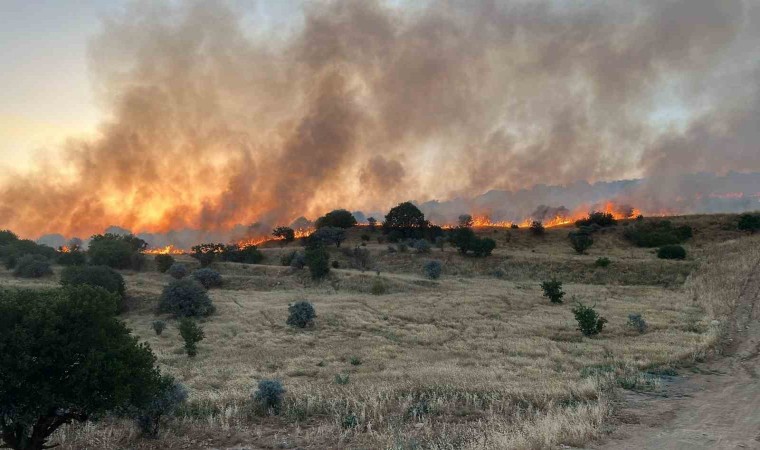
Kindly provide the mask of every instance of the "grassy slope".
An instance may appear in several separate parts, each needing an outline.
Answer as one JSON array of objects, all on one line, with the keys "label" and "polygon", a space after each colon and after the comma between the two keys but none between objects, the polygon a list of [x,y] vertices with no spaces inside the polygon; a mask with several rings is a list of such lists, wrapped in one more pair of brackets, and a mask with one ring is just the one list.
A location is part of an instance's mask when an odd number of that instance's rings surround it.
[{"label": "grassy slope", "polygon": [[[206,336],[195,359],[187,359],[173,321],[160,338],[150,330],[155,300],[169,277],[154,272],[126,273],[132,308],[124,317],[136,334],[152,346],[163,368],[177,376],[191,388],[191,406],[183,419],[173,422],[159,441],[140,441],[130,424],[122,422],[66,430],[60,434],[66,447],[117,448],[123,447],[168,448],[239,445],[371,448],[538,448],[563,444],[578,445],[599,434],[609,413],[610,385],[656,388],[657,380],[643,372],[650,367],[675,365],[700,358],[715,341],[718,327],[709,325],[715,316],[723,320],[730,310],[730,295],[719,295],[718,282],[730,279],[712,267],[730,266],[736,285],[754,255],[741,259],[751,245],[717,243],[742,236],[727,229],[732,216],[699,216],[674,219],[694,226],[697,234],[687,246],[691,259],[681,262],[657,260],[650,249],[633,248],[620,238],[622,227],[595,235],[596,242],[586,255],[576,255],[565,240],[568,229],[551,229],[540,239],[523,230],[479,230],[500,243],[492,258],[463,258],[450,248],[425,255],[386,252],[387,244],[369,244],[388,293],[375,297],[368,292],[377,275],[345,269],[334,270],[329,281],[314,285],[305,274],[281,267],[216,264],[226,279],[225,288],[210,291],[219,312],[205,321]],[[248,401],[255,382],[263,378],[280,378],[288,391],[283,417],[252,416]],[[609,322],[601,336],[581,339],[568,305],[574,299],[593,304]],[[303,298],[314,303],[319,317],[315,328],[299,332],[285,326],[288,303]],[[565,281],[566,305],[552,305],[542,297],[538,281],[552,276]],[[444,261],[444,276],[437,282],[422,278],[422,262],[434,258]],[[628,313],[642,313],[650,325],[648,333],[639,336],[625,326]],[[276,264],[283,249],[275,245],[264,249],[268,264]],[[347,414],[357,416],[361,427],[353,431],[340,427]],[[1,284],[49,284],[55,281],[17,281],[4,272]],[[593,266],[598,256],[608,256],[613,262],[606,270]],[[344,247],[357,245],[364,230],[353,230]],[[687,278],[700,261],[708,257],[712,265]],[[335,375],[349,373],[348,385],[335,384]],[[333,248],[333,257],[348,268],[348,259]],[[350,364],[353,356],[362,364]]]}]

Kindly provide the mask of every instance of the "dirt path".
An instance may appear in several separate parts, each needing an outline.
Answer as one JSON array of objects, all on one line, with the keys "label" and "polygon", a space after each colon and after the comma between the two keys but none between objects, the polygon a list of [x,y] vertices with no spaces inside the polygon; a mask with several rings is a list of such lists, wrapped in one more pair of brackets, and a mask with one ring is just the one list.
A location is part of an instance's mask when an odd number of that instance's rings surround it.
[{"label": "dirt path", "polygon": [[737,306],[736,317],[729,334],[730,340],[727,356],[694,368],[694,374],[665,382],[667,396],[659,396],[631,393],[626,394],[629,406],[618,415],[622,424],[606,441],[591,447],[602,449],[733,449],[741,448],[760,449],[760,265],[756,265],[751,276],[747,279]]}]

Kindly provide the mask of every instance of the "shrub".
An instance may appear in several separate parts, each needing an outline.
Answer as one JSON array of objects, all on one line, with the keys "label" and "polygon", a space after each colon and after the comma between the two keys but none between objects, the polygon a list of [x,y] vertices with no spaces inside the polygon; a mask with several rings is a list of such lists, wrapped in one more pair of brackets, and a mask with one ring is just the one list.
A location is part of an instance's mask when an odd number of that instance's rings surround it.
[{"label": "shrub", "polygon": [[349,359],[349,363],[354,366],[358,366],[362,364],[363,363],[361,359],[357,356],[351,356]]},{"label": "shrub", "polygon": [[604,268],[608,267],[611,263],[610,259],[606,257],[599,257],[595,262],[595,266],[599,267]]},{"label": "shrub", "polygon": [[171,376],[165,375],[161,377],[158,393],[146,407],[140,409],[135,418],[136,423],[144,436],[154,438],[158,436],[161,418],[165,416],[175,414],[186,401],[188,396],[187,390],[183,384],[177,381]]},{"label": "shrub", "polygon": [[290,266],[297,269],[303,269],[306,265],[306,261],[304,252],[296,252],[294,256],[291,260]]},{"label": "shrub", "polygon": [[295,231],[291,228],[283,226],[279,226],[273,230],[272,235],[280,239],[285,243],[289,243],[295,240]]},{"label": "shrub", "polygon": [[371,240],[371,236],[368,234],[362,234],[361,236],[361,240],[365,242],[369,242]]},{"label": "shrub", "polygon": [[562,283],[559,281],[553,279],[551,280],[542,282],[541,285],[543,292],[543,296],[548,298],[552,302],[550,303],[561,304],[563,300],[562,300],[565,294],[562,289]]},{"label": "shrub", "polygon": [[397,247],[399,252],[402,253],[406,253],[408,250],[408,246],[407,244],[402,242],[403,243],[398,243]]},{"label": "shrub", "polygon": [[375,278],[371,287],[371,294],[374,295],[382,295],[386,292],[386,288],[384,283],[378,278]]},{"label": "shrub", "polygon": [[141,270],[143,259],[140,252],[147,248],[147,243],[143,240],[132,235],[119,235],[107,233],[103,235],[96,235],[92,236],[87,252],[90,260],[90,263],[94,265],[104,265],[118,269],[124,269]]},{"label": "shrub", "polygon": [[201,326],[193,319],[189,317],[185,317],[180,320],[178,328],[181,336],[184,342],[184,347],[188,357],[193,357],[197,355],[197,343],[204,339],[205,335]]},{"label": "shrub", "polygon": [[317,239],[310,239],[308,245],[306,246],[304,255],[306,263],[309,268],[312,279],[319,280],[324,278],[328,275],[330,270],[329,263],[329,255],[321,241]]},{"label": "shrub", "polygon": [[288,306],[289,315],[286,324],[292,326],[300,328],[304,328],[313,324],[313,320],[316,318],[316,314],[313,305],[306,301],[299,301]]},{"label": "shrub", "polygon": [[185,264],[179,263],[173,263],[166,272],[175,279],[181,279],[188,275],[189,270]]},{"label": "shrub", "polygon": [[156,264],[157,270],[161,273],[166,273],[175,262],[174,256],[167,254],[159,254],[155,256],[154,260]]},{"label": "shrub", "polygon": [[57,263],[63,266],[80,266],[86,264],[86,255],[84,252],[77,250],[72,250],[64,252],[59,252],[56,259]]},{"label": "shrub", "polygon": [[156,334],[160,336],[167,326],[165,321],[161,320],[156,320],[152,322],[152,327]]},{"label": "shrub", "polygon": [[[225,252],[225,247],[223,244],[205,243],[191,247],[191,252],[192,250],[191,256],[200,262],[201,267],[206,267],[214,261],[219,254]],[[236,246],[228,253],[233,253],[240,248]]]},{"label": "shrub", "polygon": [[685,259],[686,255],[686,250],[682,246],[678,245],[666,245],[658,249],[657,257],[661,259],[674,259],[681,260]]},{"label": "shrub", "polygon": [[661,221],[643,222],[639,222],[634,226],[627,227],[622,235],[635,245],[641,247],[658,247],[668,245],[679,244],[692,237],[693,233],[691,227],[687,226],[674,227],[670,221],[666,220]]},{"label": "shrub", "polygon": [[532,221],[530,227],[530,233],[536,236],[540,236],[544,234],[545,232],[545,228],[541,221]]},{"label": "shrub", "polygon": [[740,216],[737,226],[738,230],[749,231],[750,233],[754,233],[760,229],[760,214],[755,214],[745,213]]},{"label": "shrub", "polygon": [[592,336],[600,333],[606,323],[606,319],[600,316],[593,307],[586,306],[579,302],[572,308],[572,311],[578,324],[578,330],[581,331],[584,336]]},{"label": "shrub", "polygon": [[337,227],[323,227],[318,229],[310,236],[310,240],[320,240],[323,244],[328,245],[335,244],[339,248],[341,243],[346,239],[346,234],[345,229]]},{"label": "shrub", "polygon": [[139,343],[122,321],[116,319],[117,298],[105,291],[87,286],[72,286],[61,289],[49,290],[0,289],[0,331],[0,385],[0,431],[5,445],[17,449],[48,449],[47,440],[60,426],[74,421],[83,422],[90,418],[102,416],[111,411],[122,411],[146,407],[159,392],[159,372],[155,365],[155,357],[147,345]]},{"label": "shrub", "polygon": [[465,255],[471,252],[476,256],[489,256],[492,252],[496,245],[495,241],[490,238],[478,238],[475,234],[472,229],[464,227],[459,227],[454,229],[450,236],[450,241],[458,250],[461,254]]},{"label": "shrub", "polygon": [[485,237],[487,238],[477,239],[474,243],[473,248],[473,252],[475,256],[490,256],[492,252],[496,247],[496,243],[493,239]]},{"label": "shrub", "polygon": [[581,231],[577,232],[570,232],[568,236],[570,240],[571,245],[577,253],[582,254],[589,248],[590,248],[594,241],[591,235],[586,232]]},{"label": "shrub", "polygon": [[341,427],[344,429],[348,429],[355,428],[359,426],[359,418],[354,414],[350,413],[342,416],[341,422]]},{"label": "shrub", "polygon": [[25,278],[39,278],[45,276],[52,275],[52,270],[49,262],[47,258],[41,255],[25,255],[20,258],[17,261],[13,272],[14,276]]},{"label": "shrub", "polygon": [[423,239],[419,239],[415,241],[414,240],[413,246],[419,254],[420,253],[430,253],[431,249],[431,245],[430,244],[427,240]]},{"label": "shrub", "polygon": [[446,245],[447,239],[443,236],[438,236],[435,241],[435,245],[443,252],[445,248],[445,243]]},{"label": "shrub", "polygon": [[344,209],[337,209],[339,210],[334,210],[319,218],[315,222],[315,226],[318,230],[324,227],[333,227],[345,229],[355,226],[357,222],[353,215],[348,211]]},{"label": "shrub", "polygon": [[11,231],[6,229],[2,229],[4,230],[0,230],[0,246],[3,246],[19,240],[17,235]]},{"label": "shrub", "polygon": [[474,223],[473,218],[470,214],[463,214],[458,216],[458,226],[460,227],[464,227],[468,228],[473,226]]},{"label": "shrub", "polygon": [[280,256],[280,262],[282,266],[290,266],[292,261],[295,256],[297,252],[295,251],[292,251],[284,253]]},{"label": "shrub", "polygon": [[13,269],[20,258],[25,255],[39,255],[49,259],[54,259],[56,256],[56,250],[51,247],[40,245],[33,241],[23,239],[25,240],[14,240],[3,246],[0,246],[0,259],[2,259],[7,269]]},{"label": "shrub", "polygon": [[196,270],[192,273],[192,277],[196,280],[207,289],[214,287],[218,287],[223,284],[222,277],[220,273],[214,270],[207,268],[203,268]]},{"label": "shrub", "polygon": [[340,267],[340,263],[336,260],[333,260],[331,264],[332,268],[337,269]]},{"label": "shrub", "polygon": [[213,313],[215,309],[203,286],[194,279],[184,278],[185,279],[173,280],[163,289],[159,302],[159,308],[161,312],[167,312],[172,314],[177,317],[192,317],[207,316]]},{"label": "shrub", "polygon": [[371,268],[373,263],[369,249],[357,247],[350,252],[350,259],[351,267],[359,270],[363,272]]},{"label": "shrub", "polygon": [[64,286],[72,286],[87,285],[95,287],[100,287],[113,294],[124,297],[125,291],[125,284],[123,276],[108,266],[70,266],[63,269],[60,282]]},{"label": "shrub", "polygon": [[409,237],[406,232],[427,227],[429,223],[425,218],[423,213],[415,205],[410,202],[404,202],[392,208],[386,216],[383,225],[384,231],[389,232],[392,230],[397,230],[403,235]]},{"label": "shrub", "polygon": [[519,225],[515,223],[513,223],[510,225],[510,229],[519,229]]},{"label": "shrub", "polygon": [[264,258],[263,253],[254,245],[238,246],[240,245],[226,245],[218,254],[220,259],[223,261],[248,264],[259,264]]},{"label": "shrub", "polygon": [[644,319],[641,314],[629,314],[628,317],[627,326],[641,334],[645,333],[648,327],[647,323]]},{"label": "shrub", "polygon": [[442,265],[440,261],[436,260],[431,260],[426,263],[423,267],[425,275],[431,279],[437,279],[440,277],[442,270]]},{"label": "shrub", "polygon": [[253,396],[254,401],[262,410],[267,412],[271,411],[275,415],[280,413],[283,401],[283,398],[286,391],[283,387],[281,382],[277,380],[262,380],[258,382],[258,387]]},{"label": "shrub", "polygon": [[578,227],[594,225],[598,225],[600,227],[604,227],[613,226],[617,224],[617,222],[612,213],[608,213],[599,211],[590,212],[588,217],[576,221],[575,224]]},{"label": "shrub", "polygon": [[347,373],[340,373],[335,375],[335,384],[341,385],[345,385],[349,383],[350,379],[350,375]]}]

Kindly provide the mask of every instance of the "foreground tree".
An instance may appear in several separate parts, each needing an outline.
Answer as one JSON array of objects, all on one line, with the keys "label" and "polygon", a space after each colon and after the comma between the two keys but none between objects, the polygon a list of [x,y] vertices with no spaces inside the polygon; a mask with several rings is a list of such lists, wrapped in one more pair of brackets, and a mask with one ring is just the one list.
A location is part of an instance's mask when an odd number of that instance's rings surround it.
[{"label": "foreground tree", "polygon": [[415,205],[410,202],[404,202],[391,209],[385,217],[385,221],[383,224],[384,229],[388,230],[397,229],[424,228],[428,226],[429,224],[424,215]]},{"label": "foreground tree", "polygon": [[101,289],[88,286],[74,286],[61,289],[43,291],[27,290],[0,290],[0,350],[0,429],[4,446],[19,450],[38,450],[52,447],[46,444],[49,436],[61,426],[76,421],[86,421],[89,417],[111,412],[145,407],[160,391],[160,374],[155,365],[155,357],[147,345],[138,343],[123,323],[116,319],[117,297]]}]

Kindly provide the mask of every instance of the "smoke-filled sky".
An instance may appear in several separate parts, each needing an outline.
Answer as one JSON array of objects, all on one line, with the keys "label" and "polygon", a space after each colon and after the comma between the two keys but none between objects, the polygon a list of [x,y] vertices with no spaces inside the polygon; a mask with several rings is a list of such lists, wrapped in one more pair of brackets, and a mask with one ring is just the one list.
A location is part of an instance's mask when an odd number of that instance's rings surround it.
[{"label": "smoke-filled sky", "polygon": [[[644,176],[665,179],[674,173],[760,171],[760,2],[753,0],[498,1],[490,0],[254,2],[218,1],[100,3],[93,1],[53,6],[3,2],[10,28],[3,31],[0,51],[3,89],[11,94],[0,110],[0,155],[22,169],[5,172],[0,181],[0,225],[31,236],[54,232],[85,236],[115,224],[135,231],[160,232],[189,228],[217,231],[252,222],[287,223],[301,215],[312,217],[334,208],[381,210],[401,201],[472,197],[493,189],[516,190],[538,184],[563,184]],[[45,140],[45,150],[26,164],[32,148],[18,149],[37,130],[42,133],[51,116],[58,117],[57,141]],[[8,125],[8,117],[26,120],[24,127]]]}]

